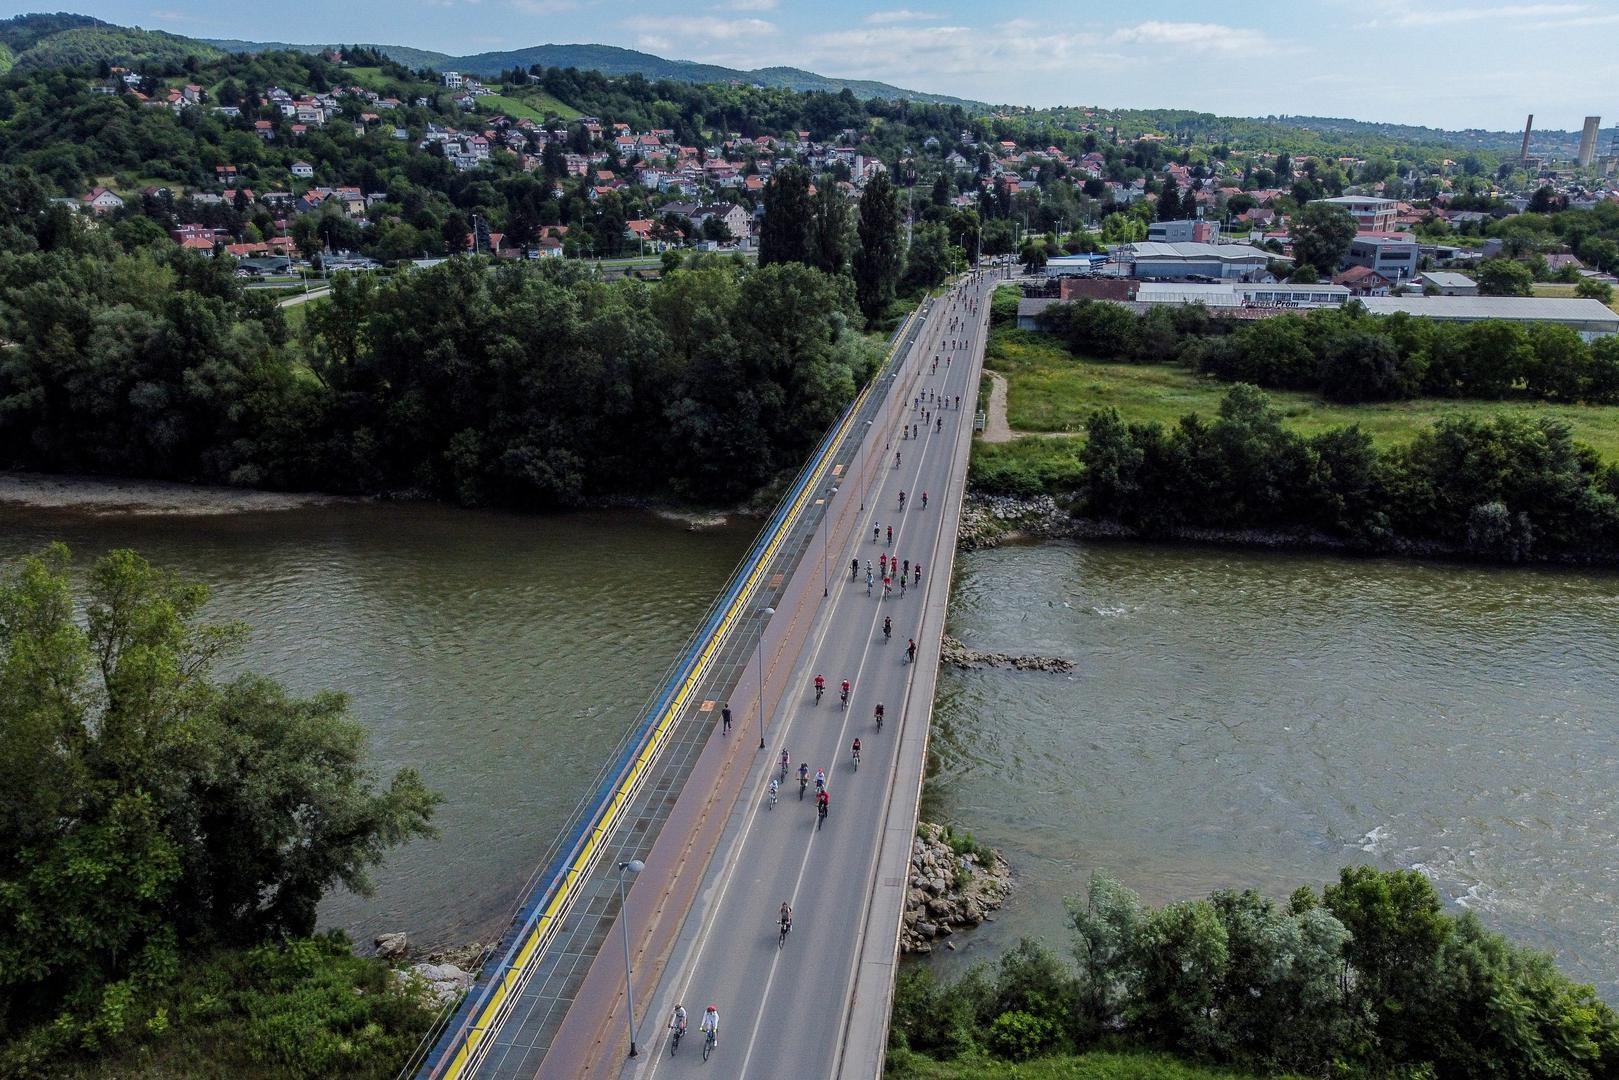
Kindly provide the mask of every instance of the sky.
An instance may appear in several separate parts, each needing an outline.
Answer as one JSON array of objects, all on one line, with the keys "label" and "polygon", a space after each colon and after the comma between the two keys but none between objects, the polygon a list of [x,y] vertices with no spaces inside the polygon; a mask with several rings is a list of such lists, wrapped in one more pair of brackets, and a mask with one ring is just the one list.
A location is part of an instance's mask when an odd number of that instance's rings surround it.
[{"label": "sky", "polygon": [[70,9],[114,22],[194,36],[317,43],[350,42],[400,44],[459,55],[549,43],[601,43],[740,68],[789,65],[831,76],[879,80],[907,88],[997,103],[1194,109],[1225,115],[1324,115],[1452,128],[1522,129],[1525,113],[1535,113],[1537,128],[1578,129],[1586,115],[1603,115],[1605,130],[1619,120],[1619,0],[1507,3],[1490,0],[1199,0],[1157,0],[1144,4],[1079,0],[1010,4],[971,0],[468,0],[309,0],[301,5],[223,4],[215,0],[82,0]]}]

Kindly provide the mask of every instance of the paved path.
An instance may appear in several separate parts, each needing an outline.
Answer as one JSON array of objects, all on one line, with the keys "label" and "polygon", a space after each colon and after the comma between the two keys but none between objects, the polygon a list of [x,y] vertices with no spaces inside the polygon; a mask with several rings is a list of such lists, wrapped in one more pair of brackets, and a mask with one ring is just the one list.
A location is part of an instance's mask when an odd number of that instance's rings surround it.
[{"label": "paved path", "polygon": [[[988,312],[981,282],[933,303],[913,362],[904,366],[894,396],[899,407],[872,429],[867,450],[848,466],[839,500],[848,510],[863,496],[864,510],[834,517],[831,533],[817,536],[835,570],[823,601],[821,560],[807,560],[788,584],[769,636],[768,749],[737,757],[738,740],[711,736],[712,769],[693,776],[671,816],[689,829],[666,828],[628,899],[640,1057],[626,1061],[623,955],[607,947],[598,955],[539,1072],[541,1077],[677,1078],[702,1068],[705,1076],[752,1077],[787,1071],[812,1077],[872,1076],[879,1068],[886,1032],[900,918],[924,765],[939,640],[943,627]],[[686,1002],[694,1036],[704,1004],[715,1002],[723,1014],[721,1047],[712,1062],[702,1062],[700,1036],[669,1057],[663,1024],[676,999]],[[832,802],[825,828],[817,828],[812,791],[800,801],[794,779],[771,807],[767,784],[784,746],[793,764],[827,771]],[[880,577],[868,598],[863,565],[890,553],[923,566],[922,581],[884,599]],[[791,938],[779,949],[775,912],[785,898],[798,913]],[[827,677],[827,696],[816,705],[811,685],[817,671]],[[840,708],[837,686],[846,677],[854,685],[849,709]],[[928,394],[948,396],[949,409],[911,402]],[[889,721],[879,734],[872,715],[880,701]],[[849,750],[857,735],[865,745],[857,768]],[[917,663],[905,661],[909,638],[918,640]],[[900,437],[900,421],[916,425],[917,439]],[[850,580],[851,557],[861,559],[861,575]],[[883,636],[883,618],[892,619],[892,638]]]},{"label": "paved path", "polygon": [[1011,441],[1019,436],[1010,429],[1007,417],[1007,397],[1008,389],[1006,379],[999,373],[986,370],[984,374],[991,381],[991,385],[984,431],[981,436],[982,440],[987,443],[1002,443]]},{"label": "paved path", "polygon": [[282,300],[277,305],[282,308],[288,308],[301,305],[315,299],[319,299],[329,295],[331,288],[330,284],[304,293],[300,293]]}]

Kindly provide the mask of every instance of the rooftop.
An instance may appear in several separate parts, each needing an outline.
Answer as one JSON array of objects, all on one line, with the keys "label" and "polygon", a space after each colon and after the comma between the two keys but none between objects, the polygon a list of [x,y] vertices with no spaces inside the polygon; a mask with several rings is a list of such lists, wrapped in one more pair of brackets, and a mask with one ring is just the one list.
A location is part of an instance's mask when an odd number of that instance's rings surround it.
[{"label": "rooftop", "polygon": [[1173,243],[1147,241],[1124,245],[1123,250],[1132,253],[1136,259],[1169,258],[1194,259],[1245,260],[1258,258],[1263,261],[1271,257],[1269,252],[1251,246],[1235,244]]},{"label": "rooftop", "polygon": [[1446,271],[1425,271],[1420,276],[1441,288],[1466,288],[1475,286],[1477,282],[1463,274]]},{"label": "rooftop", "polygon": [[1588,324],[1609,333],[1619,333],[1619,314],[1597,300],[1543,297],[1428,297],[1407,296],[1403,297],[1368,297],[1361,300],[1368,312],[1379,315],[1403,313],[1429,318],[1469,320],[1544,321]]}]

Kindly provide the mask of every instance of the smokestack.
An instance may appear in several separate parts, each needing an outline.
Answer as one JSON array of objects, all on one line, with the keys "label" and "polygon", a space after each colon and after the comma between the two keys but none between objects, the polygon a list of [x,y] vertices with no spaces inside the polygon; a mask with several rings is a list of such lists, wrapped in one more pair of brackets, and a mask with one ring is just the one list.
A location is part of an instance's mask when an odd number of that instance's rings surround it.
[{"label": "smokestack", "polygon": [[1601,118],[1597,116],[1589,116],[1585,118],[1578,154],[1577,162],[1579,167],[1586,168],[1590,167],[1594,161]]},{"label": "smokestack", "polygon": [[1533,121],[1533,114],[1528,114],[1523,136],[1520,153],[1520,167],[1526,167],[1527,163],[1530,139]]}]

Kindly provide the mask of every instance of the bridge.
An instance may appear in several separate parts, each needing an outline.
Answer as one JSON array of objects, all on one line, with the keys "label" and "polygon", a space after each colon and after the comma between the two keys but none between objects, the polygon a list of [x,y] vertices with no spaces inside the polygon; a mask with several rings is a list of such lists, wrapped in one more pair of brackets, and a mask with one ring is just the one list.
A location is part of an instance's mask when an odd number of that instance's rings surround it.
[{"label": "bridge", "polygon": [[[899,940],[989,312],[989,272],[976,270],[918,307],[892,336],[884,366],[826,433],[649,703],[535,874],[503,940],[433,1045],[409,1069],[421,1080],[611,1077],[639,1080],[688,1075],[751,1077],[786,1070],[832,1080],[881,1074]],[[812,787],[801,799],[796,774],[801,763],[828,776],[829,815],[819,822]],[[713,1060],[703,1062],[697,1022],[709,1002],[719,1006],[722,1030]],[[671,1057],[665,1027],[677,1001],[690,1013],[689,1040]],[[779,943],[776,912],[785,899],[796,911],[792,935]],[[792,773],[773,804],[768,793],[784,748]],[[883,586],[882,557],[901,559],[906,581]],[[814,675],[826,676],[826,696],[815,701]],[[839,702],[844,678],[853,686],[847,708]],[[887,720],[879,733],[873,717],[879,703]]]}]

